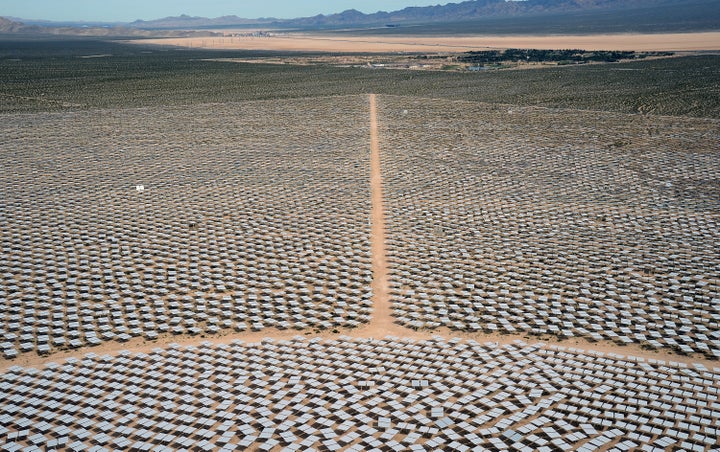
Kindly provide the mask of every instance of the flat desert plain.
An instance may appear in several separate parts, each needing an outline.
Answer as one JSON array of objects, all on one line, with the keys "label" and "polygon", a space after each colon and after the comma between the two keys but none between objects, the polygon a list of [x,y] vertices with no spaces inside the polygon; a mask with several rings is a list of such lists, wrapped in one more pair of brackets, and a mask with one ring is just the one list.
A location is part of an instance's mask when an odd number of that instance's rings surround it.
[{"label": "flat desert plain", "polygon": [[720,50],[720,32],[647,34],[546,35],[517,35],[495,36],[486,35],[464,36],[362,36],[302,33],[280,33],[261,36],[233,36],[241,33],[224,31],[226,37],[169,38],[133,41],[137,43],[199,48],[251,50],[296,51],[367,53],[410,52],[461,52],[485,48],[531,48],[554,49],[581,48],[587,50],[681,51]]}]

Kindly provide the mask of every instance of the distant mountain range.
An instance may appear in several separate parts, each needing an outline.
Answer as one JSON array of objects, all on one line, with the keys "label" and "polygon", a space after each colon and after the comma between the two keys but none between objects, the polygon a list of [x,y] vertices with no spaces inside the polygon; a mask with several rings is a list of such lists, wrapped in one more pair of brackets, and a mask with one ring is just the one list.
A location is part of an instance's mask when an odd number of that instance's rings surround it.
[{"label": "distant mountain range", "polygon": [[246,26],[280,24],[278,23],[289,24],[293,23],[293,20],[286,21],[274,18],[268,18],[252,19],[242,18],[235,15],[230,15],[214,18],[197,17],[186,15],[170,17],[148,21],[138,20],[127,24],[128,27],[144,29],[171,29],[188,28],[192,29],[205,28],[223,28],[237,26]]},{"label": "distant mountain range", "polygon": [[616,12],[620,15],[626,11],[648,9],[660,10],[671,21],[676,14],[686,16],[690,10],[693,17],[704,21],[708,18],[714,18],[717,29],[720,29],[720,1],[716,0],[531,0],[517,1],[495,0],[471,0],[458,3],[423,7],[410,7],[397,11],[366,14],[353,9],[336,14],[315,16],[288,20],[280,20],[272,18],[246,19],[235,16],[226,16],[212,19],[186,16],[172,17],[150,21],[135,21],[127,26],[144,29],[215,28],[238,26],[267,25],[292,28],[326,28],[392,26],[462,22],[474,20],[531,17],[586,12],[596,12],[601,13]]},{"label": "distant mountain range", "polygon": [[138,38],[147,37],[177,37],[204,36],[212,34],[206,31],[170,30],[155,30],[119,25],[108,25],[104,26],[83,24],[64,24],[60,25],[52,22],[42,22],[42,25],[37,24],[28,24],[15,20],[0,17],[0,34],[7,35],[38,36],[45,36],[49,35],[62,36],[114,37],[134,37]]},{"label": "distant mountain range", "polygon": [[[125,24],[92,25],[79,23],[74,25],[39,21],[28,24],[0,18],[0,33],[33,33],[76,34],[102,36],[127,36],[188,35],[183,30],[195,30],[254,26],[311,29],[375,28],[401,28],[410,26],[446,24],[445,32],[452,32],[452,25],[482,20],[486,26],[493,20],[495,33],[507,26],[529,32],[563,31],[563,25],[572,30],[572,22],[580,21],[579,32],[585,29],[595,31],[636,31],[634,25],[638,22],[646,22],[644,31],[665,31],[720,30],[720,0],[529,0],[517,1],[495,0],[472,0],[442,5],[422,7],[410,7],[397,11],[366,14],[356,10],[348,10],[340,13],[285,20],[271,18],[247,19],[232,15],[215,18],[193,17],[185,15],[147,21],[140,20]],[[559,25],[543,31],[543,23],[554,21]]]}]

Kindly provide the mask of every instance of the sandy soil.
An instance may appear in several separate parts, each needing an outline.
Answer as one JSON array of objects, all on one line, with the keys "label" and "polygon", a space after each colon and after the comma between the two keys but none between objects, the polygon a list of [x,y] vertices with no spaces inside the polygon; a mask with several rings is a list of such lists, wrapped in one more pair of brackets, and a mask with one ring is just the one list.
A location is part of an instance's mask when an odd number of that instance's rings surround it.
[{"label": "sandy soil", "polygon": [[136,43],[201,48],[287,51],[347,52],[371,53],[422,52],[434,53],[443,52],[462,52],[481,49],[526,48],[558,49],[577,48],[589,50],[680,51],[720,50],[720,32],[703,32],[699,33],[632,34],[565,35],[537,36],[439,36],[435,37],[423,36],[370,36],[356,37],[349,35],[312,34],[304,33],[287,33],[268,36],[247,36],[216,38],[173,38],[130,41]]},{"label": "sandy soil", "polygon": [[473,340],[480,343],[492,342],[503,345],[512,343],[519,340],[530,344],[541,342],[548,346],[557,346],[589,352],[595,352],[669,362],[679,362],[688,364],[699,363],[709,368],[720,368],[718,361],[709,360],[701,356],[685,356],[666,351],[656,351],[643,349],[637,344],[621,346],[608,342],[591,342],[582,338],[574,338],[563,340],[549,336],[511,335],[507,334],[465,333],[443,328],[414,331],[393,323],[392,318],[388,315],[384,317],[374,316],[372,323],[357,329],[339,329],[338,334],[327,331],[316,332],[312,330],[299,331],[292,330],[265,329],[258,332],[253,331],[212,336],[198,336],[165,334],[155,341],[136,338],[125,343],[107,342],[95,347],[85,347],[75,350],[68,350],[42,357],[34,353],[26,353],[13,360],[0,360],[0,374],[15,366],[41,368],[48,363],[61,363],[70,358],[81,358],[90,353],[100,356],[107,355],[116,355],[124,351],[136,353],[148,353],[157,348],[165,348],[172,344],[176,344],[182,347],[197,346],[206,341],[216,344],[229,344],[237,340],[250,344],[269,339],[275,341],[289,340],[296,337],[317,338],[324,340],[332,340],[342,336],[357,338],[369,338],[380,339],[388,336],[419,341],[431,339],[438,336],[446,339],[459,338],[466,340]]},{"label": "sandy soil", "polygon": [[385,230],[381,162],[378,134],[378,127],[376,103],[376,97],[373,93],[369,96],[370,118],[370,131],[371,207],[371,256],[373,275],[372,289],[373,293],[373,314],[371,323],[361,330],[370,337],[382,337],[390,333],[393,328],[389,291],[388,272],[385,243]]}]

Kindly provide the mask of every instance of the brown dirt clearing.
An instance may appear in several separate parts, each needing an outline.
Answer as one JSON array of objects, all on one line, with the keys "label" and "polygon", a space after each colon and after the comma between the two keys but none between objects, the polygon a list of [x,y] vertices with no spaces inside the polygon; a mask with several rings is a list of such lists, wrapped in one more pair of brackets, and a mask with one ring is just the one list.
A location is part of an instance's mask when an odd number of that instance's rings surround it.
[{"label": "brown dirt clearing", "polygon": [[720,32],[701,32],[695,33],[623,34],[563,35],[516,35],[498,36],[486,35],[464,36],[364,36],[300,33],[272,33],[268,36],[238,36],[216,37],[170,38],[128,41],[132,43],[213,49],[331,52],[336,53],[390,53],[465,52],[470,50],[516,48],[559,49],[575,48],[587,50],[662,51],[687,51],[720,50]]}]

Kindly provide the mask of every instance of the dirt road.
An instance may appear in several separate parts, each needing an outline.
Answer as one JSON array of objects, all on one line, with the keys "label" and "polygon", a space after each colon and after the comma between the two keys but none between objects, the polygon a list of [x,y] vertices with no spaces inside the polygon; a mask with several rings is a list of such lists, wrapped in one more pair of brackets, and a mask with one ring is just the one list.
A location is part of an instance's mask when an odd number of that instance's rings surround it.
[{"label": "dirt road", "polygon": [[370,179],[371,187],[371,246],[373,277],[372,289],[373,293],[373,320],[370,326],[375,327],[382,336],[383,330],[389,330],[392,324],[385,242],[385,229],[381,161],[378,133],[376,98],[375,94],[369,94],[370,112],[370,163],[371,175]]}]

